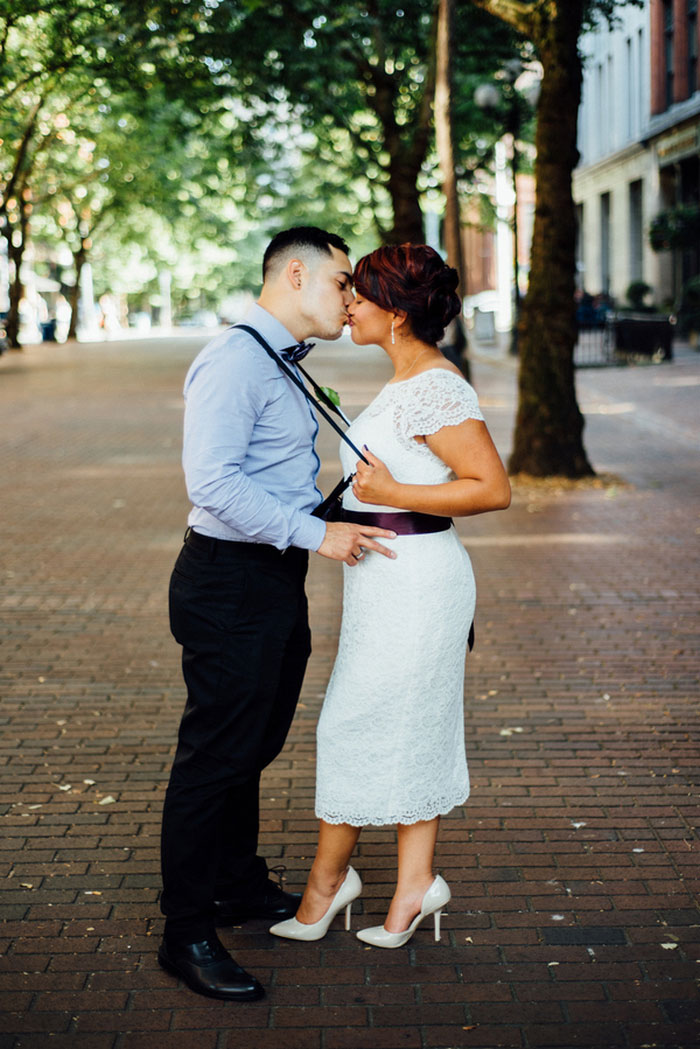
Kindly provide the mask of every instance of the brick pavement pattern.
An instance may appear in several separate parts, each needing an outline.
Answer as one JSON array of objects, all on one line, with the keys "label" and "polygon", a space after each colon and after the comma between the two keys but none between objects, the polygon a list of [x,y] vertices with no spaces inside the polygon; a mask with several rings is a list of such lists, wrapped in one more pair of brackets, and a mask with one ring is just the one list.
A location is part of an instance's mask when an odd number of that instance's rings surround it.
[{"label": "brick pavement pattern", "polygon": [[[221,932],[225,944],[268,988],[264,1002],[237,1005],[198,998],[157,967],[155,953],[163,923],[158,910],[160,810],[183,699],[178,650],[167,629],[167,580],[184,531],[187,505],[179,462],[183,374],[204,338],[188,338],[32,348],[0,359],[0,417],[2,421],[2,708],[2,989],[0,1049],[442,1049],[649,1047],[688,1049],[700,1043],[698,869],[698,477],[700,356],[687,352],[668,365],[579,372],[579,399],[587,417],[586,446],[596,469],[621,479],[587,486],[518,483],[510,511],[459,522],[478,580],[477,645],[468,662],[464,711],[474,794],[442,824],[437,864],[454,892],[438,945],[425,924],[406,947],[391,953],[364,946],[337,923],[325,939],[309,946],[274,940],[259,921]],[[314,727],[334,656],[340,613],[340,566],[314,557],[309,582],[315,645],[297,717],[284,752],[264,776],[262,843],[271,863],[286,863],[288,888],[301,889],[314,851]],[[389,373],[381,352],[344,343],[317,347],[313,371],[340,391],[350,413],[366,403]],[[354,861],[366,886],[354,927],[380,922],[394,881],[394,832],[368,829]],[[515,366],[483,354],[474,363],[474,381],[500,451],[507,455],[515,402]],[[323,433],[325,490],[338,475],[335,438]]]}]

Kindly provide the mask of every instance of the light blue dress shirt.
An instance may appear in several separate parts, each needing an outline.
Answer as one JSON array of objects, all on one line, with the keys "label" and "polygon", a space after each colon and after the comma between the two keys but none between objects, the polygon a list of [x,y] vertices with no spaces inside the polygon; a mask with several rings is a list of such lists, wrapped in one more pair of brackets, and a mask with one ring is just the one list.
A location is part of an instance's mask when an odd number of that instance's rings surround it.
[{"label": "light blue dress shirt", "polygon": [[[313,447],[319,425],[313,407],[257,342],[243,330],[232,328],[211,340],[193,361],[184,382],[185,410],[183,460],[188,495],[193,505],[187,523],[197,532],[220,539],[269,544],[282,550],[293,546],[316,551],[325,538],[325,523],[309,513],[323,500],[315,482],[321,465]],[[297,341],[278,320],[256,303],[244,320],[259,331],[275,351],[291,346]]]}]

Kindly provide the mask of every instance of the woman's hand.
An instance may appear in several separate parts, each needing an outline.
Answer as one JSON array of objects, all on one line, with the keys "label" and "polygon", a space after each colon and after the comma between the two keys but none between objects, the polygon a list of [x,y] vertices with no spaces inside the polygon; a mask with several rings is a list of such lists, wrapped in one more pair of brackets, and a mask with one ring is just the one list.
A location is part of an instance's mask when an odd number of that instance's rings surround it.
[{"label": "woman's hand", "polygon": [[400,510],[408,510],[443,516],[467,516],[509,507],[510,501],[510,486],[506,472],[484,422],[468,419],[461,423],[444,427],[435,433],[425,437],[424,442],[434,454],[448,466],[455,478],[439,484],[409,484],[396,481],[385,464],[364,446],[363,451],[369,463],[357,462],[353,493],[360,502],[390,506]]},{"label": "woman's hand", "polygon": [[364,446],[363,451],[368,461],[368,465],[361,460],[356,463],[356,474],[352,489],[354,495],[360,502],[374,504],[394,506],[398,485],[389,470],[384,463]]}]

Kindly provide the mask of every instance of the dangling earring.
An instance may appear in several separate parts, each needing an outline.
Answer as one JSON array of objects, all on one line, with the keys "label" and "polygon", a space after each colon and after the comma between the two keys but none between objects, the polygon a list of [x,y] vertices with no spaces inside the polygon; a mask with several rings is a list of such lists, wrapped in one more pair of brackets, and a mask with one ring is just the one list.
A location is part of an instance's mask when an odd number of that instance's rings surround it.
[{"label": "dangling earring", "polygon": [[395,337],[394,328],[395,320],[392,319],[391,330],[391,341],[392,345],[395,345]]}]

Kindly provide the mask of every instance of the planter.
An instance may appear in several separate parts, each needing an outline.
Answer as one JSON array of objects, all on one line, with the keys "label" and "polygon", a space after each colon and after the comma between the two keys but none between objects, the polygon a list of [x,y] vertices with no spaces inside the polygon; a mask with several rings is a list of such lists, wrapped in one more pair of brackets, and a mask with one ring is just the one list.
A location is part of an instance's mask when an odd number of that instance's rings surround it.
[{"label": "planter", "polygon": [[621,315],[617,314],[613,321],[615,351],[622,354],[646,356],[668,361],[673,359],[673,347],[674,321],[667,315],[631,314]]}]

